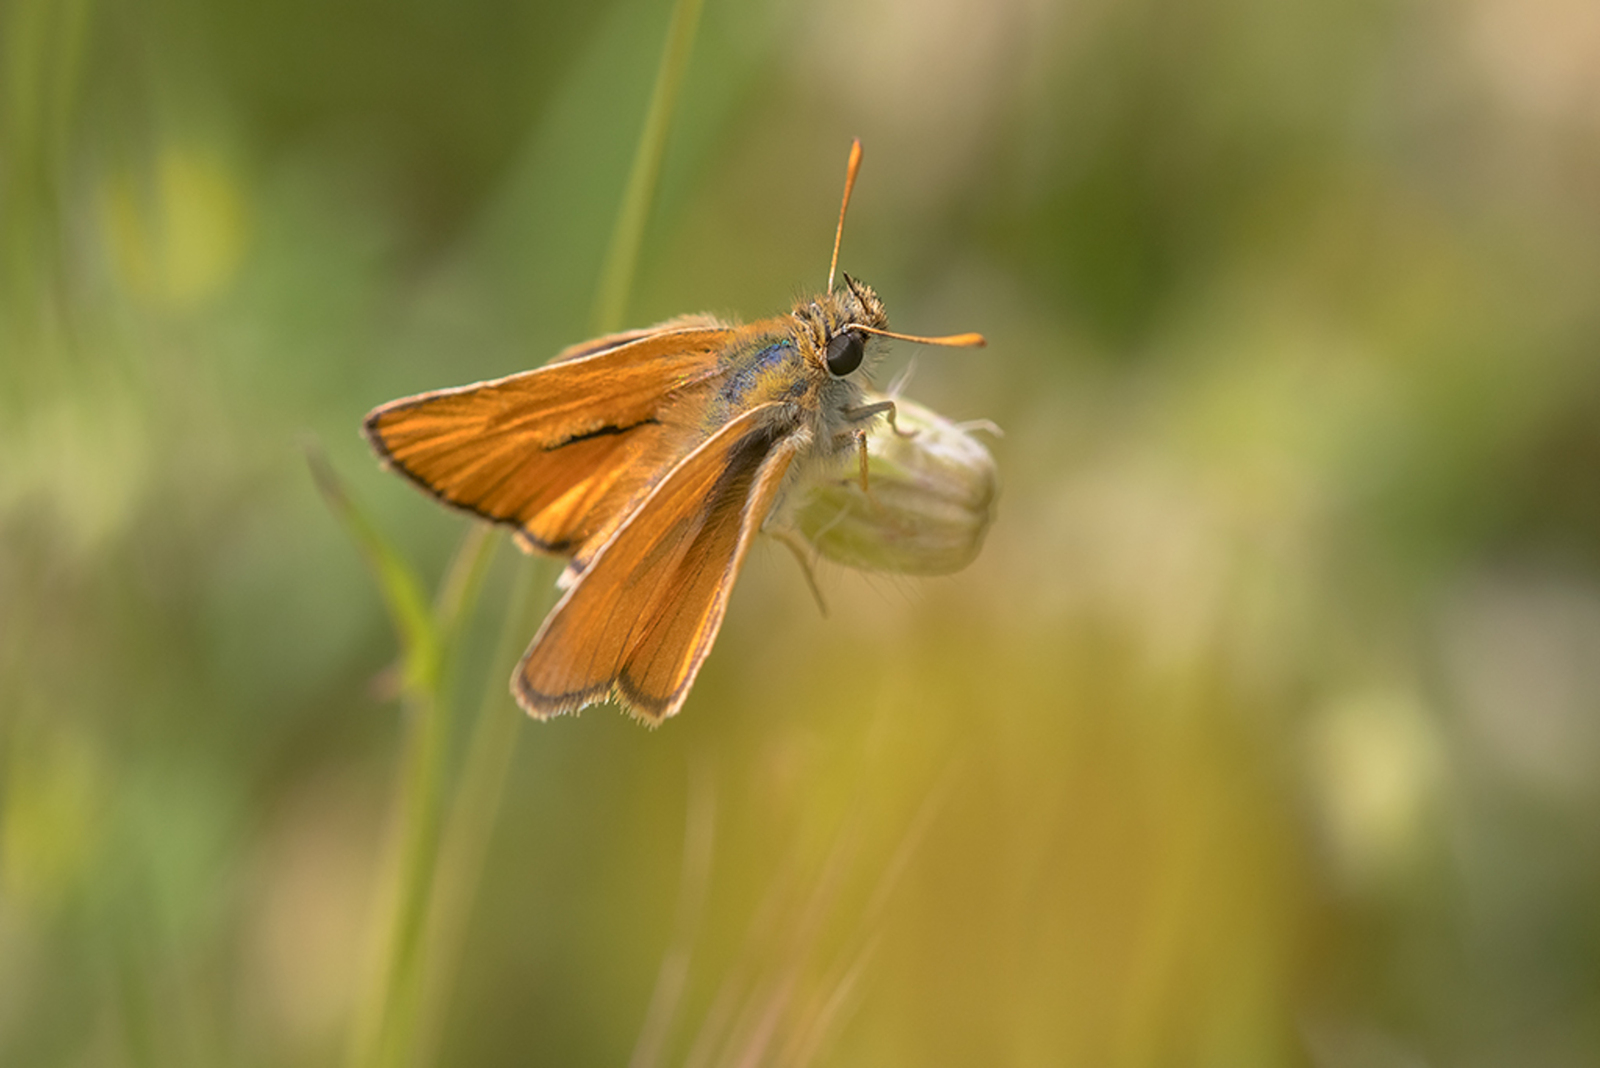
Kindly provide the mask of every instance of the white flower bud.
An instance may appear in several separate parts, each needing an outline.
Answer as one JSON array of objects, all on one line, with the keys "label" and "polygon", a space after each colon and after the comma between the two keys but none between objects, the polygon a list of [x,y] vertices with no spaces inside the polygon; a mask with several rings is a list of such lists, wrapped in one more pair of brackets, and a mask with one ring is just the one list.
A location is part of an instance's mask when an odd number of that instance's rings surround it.
[{"label": "white flower bud", "polygon": [[[877,418],[868,432],[868,489],[861,487],[858,456],[853,450],[843,464],[813,485],[802,497],[793,516],[796,527],[823,557],[859,569],[926,575],[946,574],[961,570],[975,558],[994,515],[998,486],[997,466],[991,454],[970,430],[913,401],[895,397],[897,433],[886,418]],[[868,394],[868,404],[890,398]]]}]

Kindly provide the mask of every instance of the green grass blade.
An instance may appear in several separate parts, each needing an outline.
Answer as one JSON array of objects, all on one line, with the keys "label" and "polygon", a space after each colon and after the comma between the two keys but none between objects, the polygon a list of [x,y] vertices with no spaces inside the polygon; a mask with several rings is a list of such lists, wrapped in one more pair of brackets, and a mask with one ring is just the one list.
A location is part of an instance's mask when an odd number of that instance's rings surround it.
[{"label": "green grass blade", "polygon": [[459,968],[466,927],[475,902],[524,715],[512,701],[505,682],[549,599],[536,595],[546,584],[551,569],[543,561],[519,562],[464,760],[446,819],[436,865],[423,946],[425,969],[419,1001],[415,1064],[433,1063],[450,994]]},{"label": "green grass blade", "polygon": [[364,511],[358,506],[320,448],[311,444],[306,450],[308,465],[318,488],[331,511],[342,522],[372,570],[402,646],[402,660],[407,688],[433,689],[440,666],[441,638],[419,577]]},{"label": "green grass blade", "polygon": [[308,448],[308,462],[324,499],[350,532],[377,579],[401,643],[407,730],[394,798],[390,836],[374,914],[372,972],[357,1011],[350,1054],[351,1065],[403,1065],[412,1061],[423,967],[423,930],[429,910],[439,836],[440,814],[449,722],[445,689],[449,649],[480,592],[497,542],[490,528],[476,524],[461,541],[434,603],[429,605],[416,574],[368,515],[357,505],[323,454]]},{"label": "green grass blade", "polygon": [[596,333],[611,333],[622,327],[646,225],[656,189],[670,125],[698,27],[703,0],[676,0],[656,81],[599,282],[593,318]]}]

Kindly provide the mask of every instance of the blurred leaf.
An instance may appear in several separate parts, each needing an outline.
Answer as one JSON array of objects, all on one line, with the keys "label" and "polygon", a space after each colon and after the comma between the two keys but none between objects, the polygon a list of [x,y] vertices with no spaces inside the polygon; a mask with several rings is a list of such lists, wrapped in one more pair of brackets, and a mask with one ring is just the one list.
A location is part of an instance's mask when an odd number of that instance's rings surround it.
[{"label": "blurred leaf", "polygon": [[431,693],[439,685],[443,651],[443,636],[416,573],[357,504],[319,447],[314,444],[306,446],[307,461],[317,485],[331,511],[343,523],[369,565],[383,595],[402,648],[407,688]]}]

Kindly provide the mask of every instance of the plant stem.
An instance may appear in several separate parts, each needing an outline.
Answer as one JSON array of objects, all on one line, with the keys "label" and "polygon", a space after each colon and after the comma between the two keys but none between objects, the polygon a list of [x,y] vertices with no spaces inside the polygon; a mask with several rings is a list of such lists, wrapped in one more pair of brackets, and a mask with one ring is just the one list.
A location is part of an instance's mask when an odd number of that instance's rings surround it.
[{"label": "plant stem", "polygon": [[[431,661],[420,668],[407,664],[403,711],[408,728],[394,805],[394,821],[383,895],[376,912],[380,942],[366,1002],[360,1007],[349,1060],[353,1067],[404,1065],[410,1060],[420,983],[423,974],[422,943],[423,921],[427,914],[439,831],[439,812],[449,724],[447,658],[458,623],[475,600],[496,542],[487,530],[475,527],[456,552],[433,612],[431,641],[422,646]],[[406,655],[419,655],[415,645]]]},{"label": "plant stem", "polygon": [[597,290],[593,321],[597,334],[611,333],[621,328],[664,153],[668,131],[697,30],[703,0],[676,0],[656,81]]},{"label": "plant stem", "polygon": [[423,936],[423,958],[426,963],[417,1010],[416,1064],[433,1063],[449,995],[459,969],[467,924],[482,880],[489,842],[498,816],[523,716],[510,700],[503,680],[512,668],[527,635],[534,631],[543,599],[534,595],[550,570],[531,561],[519,561],[490,668],[491,677],[482,694],[457,787],[446,822],[434,872],[431,905]]}]

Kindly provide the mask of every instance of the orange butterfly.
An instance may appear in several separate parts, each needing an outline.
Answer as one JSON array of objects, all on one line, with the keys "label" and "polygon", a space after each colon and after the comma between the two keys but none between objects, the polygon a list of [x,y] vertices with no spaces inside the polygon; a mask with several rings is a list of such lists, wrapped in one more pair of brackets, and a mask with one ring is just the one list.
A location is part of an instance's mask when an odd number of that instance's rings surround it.
[{"label": "orange butterfly", "polygon": [[866,488],[866,427],[881,414],[893,421],[893,401],[866,402],[857,374],[873,336],[955,346],[983,346],[977,333],[924,339],[889,332],[883,304],[869,287],[847,276],[835,291],[839,239],[861,156],[859,140],[852,146],[827,292],[797,303],[791,312],[743,326],[696,314],[574,345],[542,368],[487,382],[404,398],[374,409],[364,421],[365,435],[383,460],[432,495],[489,521],[513,526],[521,547],[571,558],[561,582],[567,591],[544,622],[512,676],[511,691],[527,712],[540,719],[612,699],[652,725],[679,711],[721,625],[730,591],[751,543],[773,510],[803,473],[858,449]]}]

